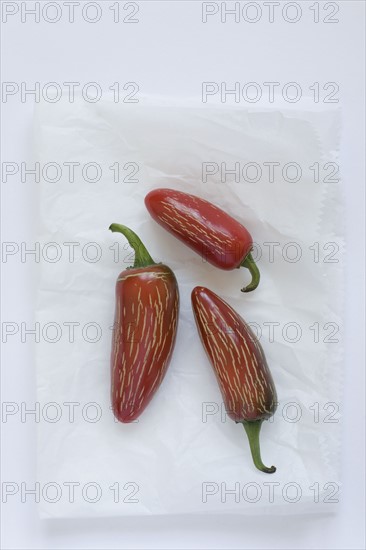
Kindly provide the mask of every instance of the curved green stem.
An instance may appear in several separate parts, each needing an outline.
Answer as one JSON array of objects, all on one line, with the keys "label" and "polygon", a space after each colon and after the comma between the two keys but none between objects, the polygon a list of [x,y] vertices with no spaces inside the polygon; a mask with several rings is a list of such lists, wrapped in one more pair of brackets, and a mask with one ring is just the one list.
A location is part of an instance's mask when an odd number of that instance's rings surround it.
[{"label": "curved green stem", "polygon": [[118,232],[124,235],[135,252],[135,258],[133,268],[145,267],[151,265],[153,265],[157,262],[154,262],[146,248],[138,236],[132,230],[125,226],[120,224],[112,223],[109,228],[112,232]]},{"label": "curved green stem", "polygon": [[273,465],[269,468],[264,465],[261,458],[260,449],[259,436],[261,427],[263,420],[259,420],[257,421],[243,421],[242,423],[244,427],[247,434],[250,446],[252,456],[254,464],[256,468],[263,472],[268,473],[273,473],[277,470]]},{"label": "curved green stem", "polygon": [[247,268],[250,272],[252,276],[252,281],[245,287],[240,290],[243,292],[248,292],[252,291],[257,288],[258,285],[260,280],[260,273],[258,268],[252,257],[251,253],[249,252],[241,264],[241,266]]}]

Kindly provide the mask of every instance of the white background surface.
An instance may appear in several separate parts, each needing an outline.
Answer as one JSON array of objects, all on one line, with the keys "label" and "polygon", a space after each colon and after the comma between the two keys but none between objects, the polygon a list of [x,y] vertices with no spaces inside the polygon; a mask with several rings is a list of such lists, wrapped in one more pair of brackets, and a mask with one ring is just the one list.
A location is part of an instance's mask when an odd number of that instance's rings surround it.
[{"label": "white background surface", "polygon": [[[114,24],[105,2],[101,22],[91,25],[77,17],[73,25],[61,20],[58,24],[21,22],[19,16],[2,25],[2,80],[18,82],[98,82],[106,89],[115,82],[137,81],[142,94],[200,97],[202,81],[227,82],[229,86],[235,82],[298,82],[304,90],[316,82],[325,83],[330,81],[339,83],[343,112],[343,127],[341,161],[346,210],[347,270],[344,336],[346,344],[345,365],[345,389],[341,407],[343,415],[343,489],[339,515],[330,517],[283,518],[195,517],[157,518],[80,521],[40,522],[34,505],[14,500],[2,506],[2,544],[4,548],[334,548],[354,549],[363,548],[364,478],[364,377],[362,291],[364,251],[364,163],[363,103],[364,97],[364,2],[340,2],[339,24],[314,24],[308,2],[302,2],[303,16],[298,23],[290,25],[279,16],[272,24],[267,23],[268,16],[254,24],[229,22],[222,24],[218,16],[201,24],[201,2],[177,3],[154,2],[140,3],[139,24]],[[2,187],[2,241],[34,242],[34,217],[35,197],[33,187],[15,179]],[[2,480],[31,480],[34,472],[35,424],[2,424]],[[33,351],[32,345],[13,342],[3,346],[2,397],[3,401],[35,401]],[[34,303],[33,288],[34,266],[30,263],[3,263],[2,320],[19,322],[31,320]],[[30,99],[23,103],[15,96],[2,105],[3,123],[3,161],[21,162],[29,160],[34,102]]]}]

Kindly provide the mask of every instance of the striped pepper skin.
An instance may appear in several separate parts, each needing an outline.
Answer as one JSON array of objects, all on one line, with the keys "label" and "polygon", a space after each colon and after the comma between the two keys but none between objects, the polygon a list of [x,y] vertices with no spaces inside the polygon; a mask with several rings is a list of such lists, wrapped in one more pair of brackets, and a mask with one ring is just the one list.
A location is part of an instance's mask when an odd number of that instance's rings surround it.
[{"label": "striped pepper skin", "polygon": [[174,274],[168,266],[155,263],[135,233],[125,226],[118,224],[112,224],[109,230],[122,233],[135,251],[135,265],[121,272],[116,282],[116,303],[112,342],[111,363],[111,398],[114,415],[120,422],[127,423],[132,422],[138,418],[147,406],[160,386],[167,370],[175,344],[179,309],[179,294],[177,282]]},{"label": "striped pepper skin", "polygon": [[149,212],[155,221],[201,256],[205,260],[217,267],[224,270],[231,270],[242,267],[248,268],[253,279],[241,292],[248,292],[257,288],[260,278],[259,271],[251,255],[253,241],[249,232],[236,220],[224,211],[211,203],[196,196],[167,188],[161,188],[151,191],[145,198],[145,204]]},{"label": "striped pepper skin", "polygon": [[266,361],[262,347],[250,328],[236,311],[212,291],[204,287],[195,287],[192,292],[192,306],[199,335],[204,348],[213,367],[222,395],[228,416],[237,423],[242,423],[246,431],[248,437],[254,464],[260,470],[267,473],[274,473],[277,469],[273,466],[269,468],[264,465],[261,459],[259,441],[259,435],[262,423],[274,414],[277,404],[277,396],[273,380]]}]

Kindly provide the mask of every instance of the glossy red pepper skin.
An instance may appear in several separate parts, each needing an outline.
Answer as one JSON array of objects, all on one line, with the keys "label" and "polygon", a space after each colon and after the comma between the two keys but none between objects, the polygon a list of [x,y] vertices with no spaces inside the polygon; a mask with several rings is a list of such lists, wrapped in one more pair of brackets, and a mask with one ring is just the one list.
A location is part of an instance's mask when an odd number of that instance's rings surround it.
[{"label": "glossy red pepper skin", "polygon": [[[161,264],[155,264],[151,258],[146,256],[142,263],[147,265],[127,269],[121,272],[116,282],[116,303],[111,358],[111,397],[113,412],[119,421],[126,423],[136,420],[147,406],[159,387],[166,373],[172,354],[175,342],[178,321],[179,301],[178,285],[174,274],[168,266]],[[143,245],[136,235],[123,226],[112,224],[111,229],[122,232],[136,250],[135,263],[141,253]]]},{"label": "glossy red pepper skin", "polygon": [[255,289],[259,283],[259,272],[250,254],[253,246],[253,241],[251,235],[244,226],[224,211],[206,200],[193,195],[166,188],[152,190],[145,198],[145,204],[149,212],[155,221],[201,256],[204,260],[223,270],[232,270],[241,266],[246,267],[251,271],[253,281],[242,290],[248,292]]},{"label": "glossy red pepper skin", "polygon": [[277,404],[277,397],[274,384],[262,347],[250,328],[234,309],[213,292],[204,287],[196,287],[192,292],[192,306],[200,338],[205,350],[212,365],[222,394],[228,416],[237,423],[243,423],[249,439],[254,462],[257,468],[267,473],[274,473],[275,467],[268,468],[264,466],[260,458],[259,439],[259,433],[262,422],[274,414]]}]

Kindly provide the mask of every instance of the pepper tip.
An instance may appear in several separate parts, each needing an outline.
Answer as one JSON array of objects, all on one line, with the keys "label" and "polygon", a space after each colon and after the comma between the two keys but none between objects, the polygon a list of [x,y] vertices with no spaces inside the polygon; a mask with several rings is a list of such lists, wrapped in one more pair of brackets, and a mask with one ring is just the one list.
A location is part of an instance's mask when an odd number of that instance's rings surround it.
[{"label": "pepper tip", "polygon": [[252,278],[251,282],[247,286],[242,288],[241,291],[245,293],[250,292],[254,290],[258,287],[260,280],[260,273],[252,257],[250,251],[240,265],[240,267],[246,267],[250,271]]},{"label": "pepper tip", "polygon": [[108,229],[112,232],[121,232],[121,228],[124,229],[125,229],[125,226],[115,223],[111,223]]},{"label": "pepper tip", "polygon": [[241,291],[241,292],[245,293],[253,291],[256,287],[257,289],[257,285],[253,286],[254,285],[251,284],[247,285],[248,286],[242,288]]},{"label": "pepper tip", "polygon": [[269,468],[266,467],[266,468],[260,470],[266,473],[275,473],[276,471],[276,467],[274,466],[272,466]]}]

